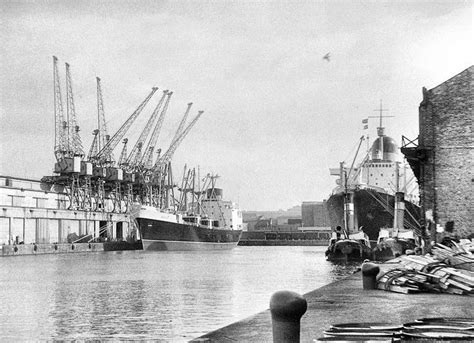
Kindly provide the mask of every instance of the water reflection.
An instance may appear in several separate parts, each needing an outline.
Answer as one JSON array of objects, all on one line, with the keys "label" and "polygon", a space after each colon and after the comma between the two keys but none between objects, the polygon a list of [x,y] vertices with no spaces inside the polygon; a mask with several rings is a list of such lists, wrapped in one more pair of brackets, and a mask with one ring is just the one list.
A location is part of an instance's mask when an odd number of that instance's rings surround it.
[{"label": "water reflection", "polygon": [[361,262],[351,261],[343,262],[345,261],[327,261],[327,263],[331,266],[328,275],[331,281],[329,282],[333,282],[338,280],[346,276],[354,273],[360,270],[361,264]]},{"label": "water reflection", "polygon": [[360,264],[340,265],[325,261],[324,247],[238,247],[231,251],[205,252],[168,252],[152,253],[136,252],[65,255],[24,256],[0,259],[0,286],[3,303],[0,309],[0,330],[5,340],[38,340],[109,339],[114,340],[149,339],[171,341],[186,341],[266,309],[271,296],[275,291],[286,289],[302,293],[306,293],[348,275],[358,268]]}]

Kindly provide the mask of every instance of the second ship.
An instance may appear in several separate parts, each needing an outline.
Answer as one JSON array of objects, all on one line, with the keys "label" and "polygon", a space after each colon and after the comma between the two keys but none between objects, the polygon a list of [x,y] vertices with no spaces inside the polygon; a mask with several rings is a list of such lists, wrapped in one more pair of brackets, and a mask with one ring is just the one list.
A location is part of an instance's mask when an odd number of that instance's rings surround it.
[{"label": "second ship", "polygon": [[[414,248],[414,239],[405,237],[413,237],[413,232],[419,228],[420,214],[418,203],[418,189],[413,175],[409,175],[410,169],[402,166],[398,147],[393,139],[385,135],[385,129],[382,125],[382,117],[380,113],[380,124],[377,130],[377,138],[369,149],[367,154],[359,164],[355,164],[357,153],[349,168],[342,163],[339,168],[331,169],[331,175],[338,176],[337,182],[338,186],[334,189],[327,202],[329,217],[333,228],[337,227],[343,229],[338,238],[335,234],[326,253],[328,259],[336,260],[343,259],[388,258],[395,254],[401,254],[408,248]],[[357,152],[365,138],[362,135]],[[382,229],[383,237],[378,236]],[[375,248],[373,254],[370,248]],[[406,240],[408,244],[401,244]]]},{"label": "second ship", "polygon": [[136,218],[144,250],[148,251],[159,250],[200,250],[231,249],[237,245],[240,239],[242,231],[242,213],[233,202],[222,200],[222,189],[211,187],[204,194],[204,198],[195,206],[189,206],[197,211],[168,211],[150,206],[138,205],[132,215]]}]

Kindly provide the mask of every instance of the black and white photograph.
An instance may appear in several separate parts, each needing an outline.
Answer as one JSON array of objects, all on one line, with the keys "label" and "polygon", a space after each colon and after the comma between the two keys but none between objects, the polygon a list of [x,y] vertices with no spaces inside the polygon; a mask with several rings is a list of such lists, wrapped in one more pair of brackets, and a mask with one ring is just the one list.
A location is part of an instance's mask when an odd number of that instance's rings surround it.
[{"label": "black and white photograph", "polygon": [[0,9],[0,342],[76,341],[245,342],[345,342],[474,341],[474,157],[474,2],[467,0],[1,0]]}]

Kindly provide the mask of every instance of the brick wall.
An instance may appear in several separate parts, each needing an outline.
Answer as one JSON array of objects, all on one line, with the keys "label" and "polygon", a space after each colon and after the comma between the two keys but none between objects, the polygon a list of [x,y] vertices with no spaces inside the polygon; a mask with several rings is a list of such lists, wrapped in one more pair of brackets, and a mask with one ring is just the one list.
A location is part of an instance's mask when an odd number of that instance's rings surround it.
[{"label": "brick wall", "polygon": [[474,65],[429,91],[423,89],[423,100],[420,105],[419,111],[420,133],[419,139],[420,147],[426,149],[427,158],[421,167],[420,183],[421,187],[420,194],[423,210],[428,211],[433,211],[435,222],[449,230],[454,230],[448,234],[466,237],[474,232],[474,134],[473,130],[474,112],[473,79]]}]

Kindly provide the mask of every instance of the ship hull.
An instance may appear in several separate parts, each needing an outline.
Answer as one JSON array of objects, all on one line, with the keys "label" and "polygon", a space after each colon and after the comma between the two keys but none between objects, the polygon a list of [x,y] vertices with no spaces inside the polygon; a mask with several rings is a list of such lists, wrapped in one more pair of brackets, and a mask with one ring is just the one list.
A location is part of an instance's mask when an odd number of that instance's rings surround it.
[{"label": "ship hull", "polygon": [[[395,196],[369,189],[359,189],[354,191],[354,216],[355,226],[362,229],[368,236],[371,241],[376,241],[381,228],[386,228],[393,227],[393,214],[387,208],[394,209]],[[327,206],[331,227],[334,228],[338,226],[344,227],[344,193],[340,192],[330,196],[327,202]],[[408,201],[405,201],[404,227],[410,230],[417,229],[420,221],[420,211],[418,206]]]},{"label": "ship hull", "polygon": [[139,229],[143,244],[143,249],[147,251],[156,251],[171,250],[175,251],[198,250],[212,250],[233,249],[238,243],[242,234],[240,230],[220,229],[212,229],[194,225],[178,223],[146,218],[137,218]]}]

